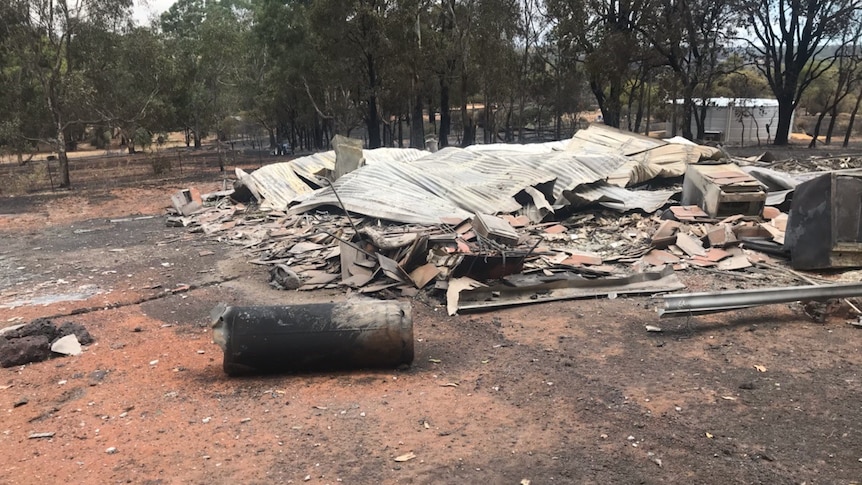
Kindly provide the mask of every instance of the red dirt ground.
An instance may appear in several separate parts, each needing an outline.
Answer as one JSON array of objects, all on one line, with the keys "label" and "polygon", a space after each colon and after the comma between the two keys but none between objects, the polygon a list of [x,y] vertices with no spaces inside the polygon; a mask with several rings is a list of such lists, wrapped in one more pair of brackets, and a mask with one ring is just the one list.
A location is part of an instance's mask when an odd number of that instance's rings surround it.
[{"label": "red dirt ground", "polygon": [[[862,475],[862,333],[837,314],[822,324],[810,321],[793,305],[779,305],[698,318],[658,320],[649,298],[566,301],[448,318],[439,300],[420,296],[412,301],[416,358],[410,369],[229,378],[221,370],[222,351],[211,342],[208,311],[217,304],[283,304],[346,299],[341,291],[301,293],[270,289],[265,269],[246,263],[250,258],[233,247],[180,228],[166,227],[162,215],[172,192],[186,185],[170,181],[165,184],[0,198],[0,327],[51,315],[54,322],[82,322],[97,340],[82,355],[0,370],[0,483],[358,483],[672,483],[860,483]],[[680,275],[692,291],[789,283],[785,277],[754,271],[724,275],[692,271]],[[99,292],[85,300],[27,305],[34,298],[88,290]],[[203,192],[222,188],[217,174],[195,184]],[[28,439],[30,433],[55,432],[52,438]],[[393,458],[410,452],[417,458],[399,463]],[[645,324],[662,326],[662,333],[646,333]],[[188,283],[190,291],[169,292]]]}]

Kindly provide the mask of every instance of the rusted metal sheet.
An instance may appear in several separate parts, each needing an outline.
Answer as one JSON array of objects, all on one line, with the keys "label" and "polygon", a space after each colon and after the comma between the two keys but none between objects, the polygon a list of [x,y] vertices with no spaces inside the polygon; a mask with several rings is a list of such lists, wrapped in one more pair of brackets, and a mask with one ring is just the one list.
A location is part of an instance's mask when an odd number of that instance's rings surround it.
[{"label": "rusted metal sheet", "polygon": [[497,284],[492,286],[474,285],[460,289],[457,304],[457,311],[466,311],[483,310],[551,301],[582,298],[589,298],[613,296],[625,294],[651,294],[682,289],[686,286],[678,279],[671,268],[666,267],[662,272],[639,273],[623,277],[616,277],[589,279],[569,275],[549,277],[535,277],[535,282],[513,286],[512,284]]}]

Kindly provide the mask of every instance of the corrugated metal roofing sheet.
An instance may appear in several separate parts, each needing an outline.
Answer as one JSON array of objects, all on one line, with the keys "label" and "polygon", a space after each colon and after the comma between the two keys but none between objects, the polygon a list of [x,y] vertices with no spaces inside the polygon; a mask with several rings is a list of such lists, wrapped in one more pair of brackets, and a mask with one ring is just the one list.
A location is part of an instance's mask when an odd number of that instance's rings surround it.
[{"label": "corrugated metal roofing sheet", "polygon": [[[327,151],[306,156],[285,162],[267,165],[249,174],[242,180],[248,185],[252,186],[252,191],[262,196],[261,208],[283,210],[291,203],[314,191],[302,178],[310,181],[318,185],[326,185],[325,175],[335,167],[335,151]],[[425,156],[427,152],[414,149],[380,148],[372,150],[363,150],[363,157],[366,164],[373,164],[382,161],[395,161],[408,162]]]},{"label": "corrugated metal roofing sheet", "polygon": [[[463,149],[451,147],[432,153],[411,149],[384,148],[364,151],[365,165],[335,181],[335,187],[348,211],[382,219],[411,223],[438,223],[444,217],[466,218],[475,213],[511,213],[533,204],[537,197],[544,197],[553,204],[568,204],[570,200],[597,202],[618,210],[640,209],[651,213],[665,203],[673,193],[669,191],[631,191],[605,183],[612,174],[617,183],[631,181],[631,174],[636,168],[638,177],[672,176],[687,162],[715,154],[696,145],[667,146],[667,142],[594,124],[588,129],[579,131],[571,141],[526,145],[496,144],[470,147]],[[293,202],[292,212],[303,212],[323,206],[338,206],[339,202],[329,187],[313,191],[302,179],[324,186],[324,176],[335,167],[335,151],[329,151],[262,168],[249,177],[265,200],[266,206],[282,209]]]},{"label": "corrugated metal roofing sheet", "polygon": [[[486,213],[514,212],[523,206],[514,197],[529,187],[543,186],[546,194],[556,200],[562,200],[563,191],[577,186],[602,180],[626,161],[625,157],[614,155],[581,156],[571,152],[531,153],[467,151],[463,149],[450,147],[410,162],[380,162],[360,168],[335,182],[335,187],[348,211],[401,222],[436,223],[443,217],[465,217],[477,212]],[[333,193],[328,187],[316,193],[294,208],[295,213],[326,205],[339,205]]]},{"label": "corrugated metal roofing sheet", "polygon": [[624,211],[639,209],[645,212],[654,212],[665,204],[675,192],[671,190],[630,190],[603,182],[599,182],[594,184],[582,186],[567,194],[572,201],[600,203],[601,205],[615,210]]},{"label": "corrugated metal roofing sheet", "polygon": [[603,125],[593,124],[586,129],[577,131],[565,150],[583,154],[599,154],[614,153],[624,155],[632,155],[667,144],[665,141],[629,132],[624,132],[615,128]]},{"label": "corrugated metal roofing sheet", "polygon": [[303,194],[310,193],[313,189],[297,176],[290,162],[267,165],[258,169],[253,172],[242,177],[242,181],[257,195],[263,198],[260,203],[262,209],[284,209],[293,200]]},{"label": "corrugated metal roofing sheet", "polygon": [[303,157],[298,158],[284,163],[291,167],[295,172],[298,175],[312,181],[317,181],[322,178],[326,172],[334,170],[335,164],[335,154],[334,149],[326,152],[318,153]]},{"label": "corrugated metal roofing sheet", "polygon": [[[334,184],[338,195],[348,211],[382,219],[408,223],[439,223],[442,217],[459,217],[465,219],[473,215],[446,200],[399,176],[409,164],[401,162],[382,162],[365,166],[340,178]],[[323,206],[340,206],[339,202],[331,188],[319,189],[313,196],[291,209],[297,214]]]},{"label": "corrugated metal roofing sheet", "polygon": [[467,146],[464,150],[479,152],[497,151],[510,152],[533,153],[546,153],[557,150],[565,150],[568,145],[570,140],[562,140],[540,143],[519,144],[509,143],[479,144]]}]

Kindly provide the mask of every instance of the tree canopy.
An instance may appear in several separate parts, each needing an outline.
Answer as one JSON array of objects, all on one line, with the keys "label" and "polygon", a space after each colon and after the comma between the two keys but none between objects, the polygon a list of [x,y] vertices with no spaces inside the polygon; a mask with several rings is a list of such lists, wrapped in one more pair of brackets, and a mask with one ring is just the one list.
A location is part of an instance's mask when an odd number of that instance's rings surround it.
[{"label": "tree canopy", "polygon": [[153,25],[141,26],[130,22],[131,0],[1,0],[0,5],[0,147],[25,163],[37,146],[50,146],[60,159],[63,185],[69,185],[67,152],[84,140],[97,144],[119,138],[132,152],[156,132],[185,131],[189,146],[199,147],[207,134],[228,142],[242,130],[260,134],[272,148],[322,149],[336,133],[363,138],[368,146],[422,146],[432,137],[442,145],[568,138],[579,125],[579,113],[598,108],[605,124],[637,130],[669,112],[668,106],[682,106],[678,127],[688,139],[702,138],[706,98],[774,95],[781,109],[774,143],[787,143],[792,112],[803,102],[820,106],[819,113],[859,104],[860,0],[177,0]]}]

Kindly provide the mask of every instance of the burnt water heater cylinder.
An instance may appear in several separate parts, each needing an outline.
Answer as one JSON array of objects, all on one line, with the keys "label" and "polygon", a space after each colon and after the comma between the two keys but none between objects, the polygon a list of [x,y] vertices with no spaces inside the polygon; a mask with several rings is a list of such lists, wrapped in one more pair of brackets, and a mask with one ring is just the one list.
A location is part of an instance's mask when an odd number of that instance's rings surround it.
[{"label": "burnt water heater cylinder", "polygon": [[270,306],[228,306],[220,305],[213,310],[213,340],[224,352],[223,369],[229,375],[236,375],[336,369],[367,368],[395,368],[411,364],[414,356],[411,304],[391,301],[363,300],[335,303]]}]

